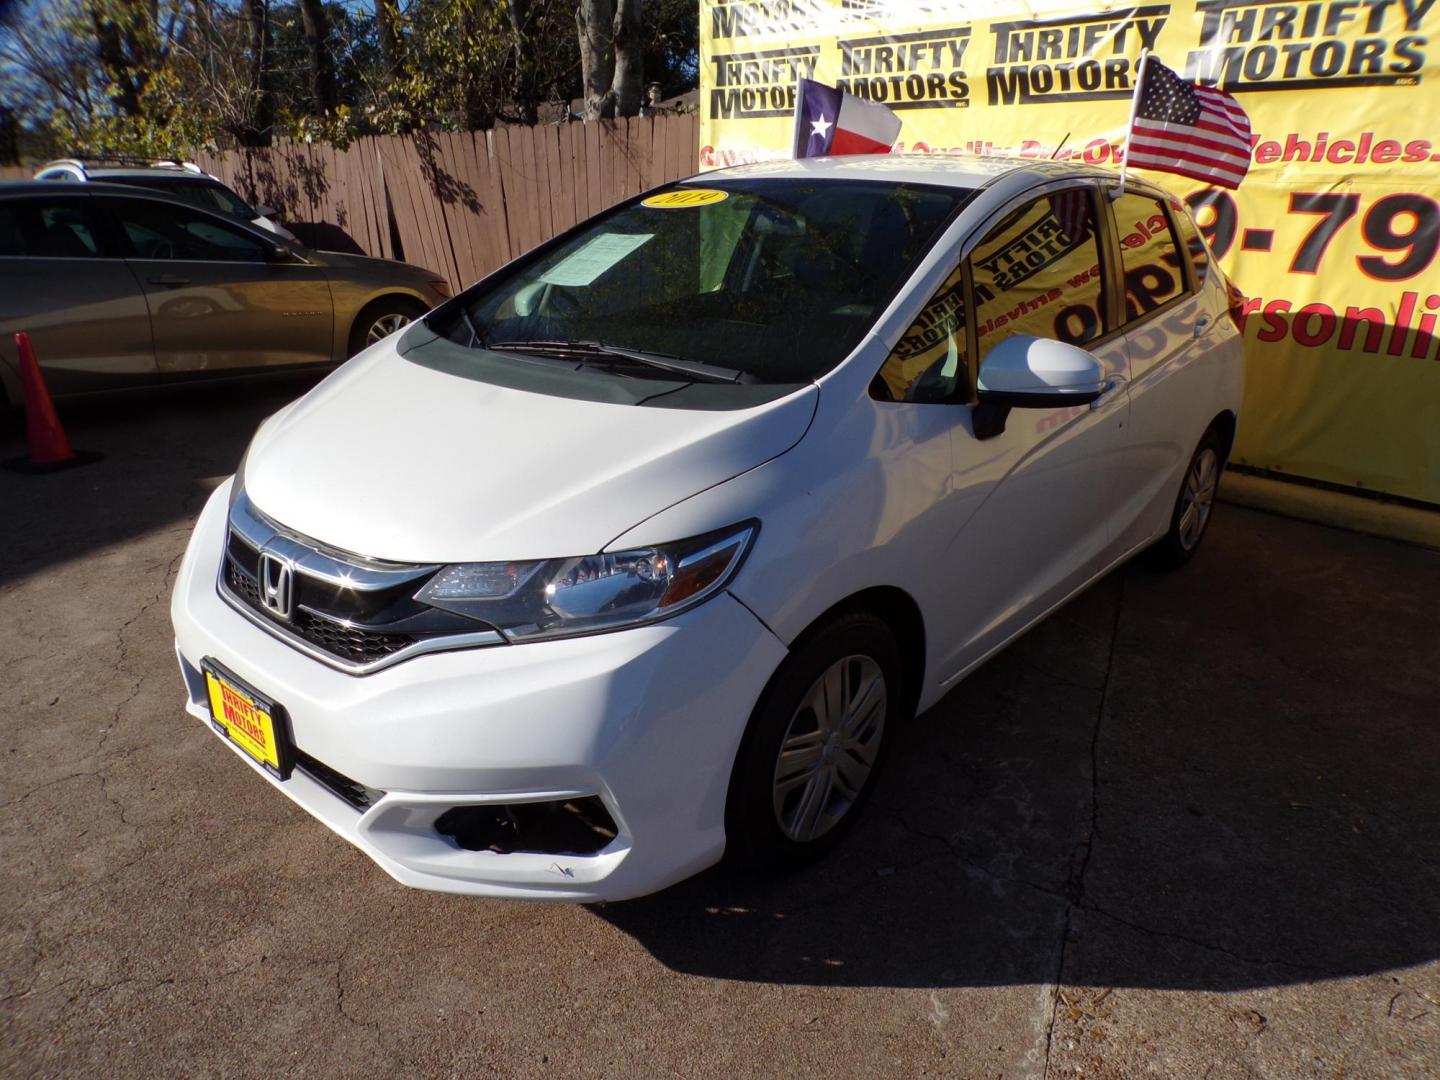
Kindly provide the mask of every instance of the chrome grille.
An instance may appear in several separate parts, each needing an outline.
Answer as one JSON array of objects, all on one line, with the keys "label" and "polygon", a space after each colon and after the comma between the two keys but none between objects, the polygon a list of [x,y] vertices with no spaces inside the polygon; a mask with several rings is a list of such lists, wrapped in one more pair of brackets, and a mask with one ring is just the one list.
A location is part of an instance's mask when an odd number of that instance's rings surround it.
[{"label": "chrome grille", "polygon": [[384,658],[420,640],[412,635],[387,633],[340,623],[306,610],[301,610],[295,615],[294,630],[313,644],[337,656],[361,664]]},{"label": "chrome grille", "polygon": [[[219,582],[220,595],[258,626],[316,658],[353,674],[365,674],[418,653],[505,643],[499,632],[478,622],[419,603],[413,596],[439,566],[387,563],[342,553],[282,528],[255,510],[242,490],[233,500]],[[266,607],[258,576],[261,553],[285,561],[294,573],[294,603],[284,619]]]}]

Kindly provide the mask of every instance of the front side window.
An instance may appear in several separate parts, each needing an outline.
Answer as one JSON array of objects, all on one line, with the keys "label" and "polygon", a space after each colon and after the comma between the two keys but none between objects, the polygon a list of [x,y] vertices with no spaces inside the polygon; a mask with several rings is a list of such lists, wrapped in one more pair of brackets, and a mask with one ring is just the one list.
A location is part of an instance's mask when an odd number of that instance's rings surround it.
[{"label": "front side window", "polygon": [[1125,292],[1125,312],[1127,323],[1156,310],[1185,291],[1178,244],[1172,231],[1163,203],[1147,195],[1127,194],[1115,201],[1114,210],[1119,236]]},{"label": "front side window", "polygon": [[[600,216],[550,251],[524,262],[498,285],[472,289],[430,322],[447,338],[503,354],[507,346],[534,349],[588,343],[705,364],[740,373],[747,382],[795,384],[810,381],[836,365],[855,347],[965,200],[969,190],[887,182],[767,178],[678,186]],[[624,377],[659,378],[636,365],[625,369]]]},{"label": "front side window", "polygon": [[981,241],[970,256],[975,304],[975,322],[980,360],[1003,339],[1018,334],[1050,338],[1080,346],[1104,334],[1106,308],[1093,194],[1088,187],[1075,187],[1048,194],[1013,211]]},{"label": "front side window", "polygon": [[884,401],[941,402],[950,400],[963,381],[968,387],[968,364],[962,263],[949,275],[909,327],[886,359],[872,388],[875,395]]},{"label": "front side window", "polygon": [[0,203],[0,256],[17,256],[51,258],[96,258],[100,254],[93,227],[82,200],[19,199]]},{"label": "front side window", "polygon": [[182,206],[136,200],[118,199],[109,203],[132,249],[132,256],[139,259],[263,262],[266,257],[264,245],[258,240],[207,215],[193,212]]}]

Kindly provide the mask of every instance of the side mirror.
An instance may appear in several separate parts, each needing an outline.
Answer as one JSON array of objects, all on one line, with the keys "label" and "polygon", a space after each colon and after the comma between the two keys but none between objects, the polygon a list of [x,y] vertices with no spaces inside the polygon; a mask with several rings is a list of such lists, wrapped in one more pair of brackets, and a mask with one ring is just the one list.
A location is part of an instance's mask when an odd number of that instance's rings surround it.
[{"label": "side mirror", "polygon": [[1096,357],[1081,348],[1055,340],[1016,334],[999,343],[984,359],[977,383],[978,402],[971,411],[975,438],[986,439],[1002,434],[1011,408],[1053,408],[1087,404],[1099,398],[1107,389],[1105,373]]},{"label": "side mirror", "polygon": [[294,253],[286,244],[276,243],[267,248],[266,255],[267,261],[277,263],[284,263],[293,261],[295,257]]},{"label": "side mirror", "polygon": [[274,220],[278,212],[276,209],[268,205],[263,204],[253,208],[257,215],[269,219]]},{"label": "side mirror", "polygon": [[1076,346],[1050,339],[1017,334],[1002,341],[985,358],[978,379],[978,398],[983,403],[1020,408],[1055,408],[1091,403],[1106,391],[1106,375],[1098,360],[1090,353]]}]

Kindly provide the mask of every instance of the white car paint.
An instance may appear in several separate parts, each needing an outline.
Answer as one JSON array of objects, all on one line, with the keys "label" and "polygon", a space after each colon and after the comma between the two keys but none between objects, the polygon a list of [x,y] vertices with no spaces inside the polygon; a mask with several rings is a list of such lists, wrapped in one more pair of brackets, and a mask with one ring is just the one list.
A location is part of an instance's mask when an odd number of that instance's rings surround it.
[{"label": "white car paint", "polygon": [[[284,782],[254,768],[405,884],[468,894],[572,900],[618,899],[655,890],[713,863],[723,853],[726,792],[737,749],[756,701],[793,642],[840,602],[875,589],[910,598],[924,621],[922,709],[1008,641],[1165,532],[1189,456],[1217,416],[1239,417],[1244,364],[1218,269],[1197,292],[1092,350],[1112,390],[1091,405],[1013,411],[1002,435],[978,439],[972,406],[878,401],[867,392],[876,370],[938,286],[993,222],[1018,203],[1078,175],[1113,184],[1107,173],[1061,164],[885,158],[766,163],[705,176],[848,174],[983,188],[957,217],[850,356],[812,384],[764,406],[727,412],[671,411],[559,399],[454,378],[404,361],[395,337],[373,347],[261,427],[242,466],[247,494],[269,517],[332,548],[380,559],[433,563],[557,557],[667,543],[755,519],[760,533],[737,577],[715,597],[664,622],[590,636],[420,655],[361,677],[326,667],[261,628],[218,595],[229,484],[203,510],[177,580],[171,611],[193,716],[209,717],[199,666],[211,657],[286,707],[297,744],[331,768],[387,794],[360,814],[301,771]],[[598,793],[615,819],[620,835],[596,856],[466,852],[433,830],[434,819],[449,806],[549,799]],[[384,454],[362,433],[384,431]]]}]

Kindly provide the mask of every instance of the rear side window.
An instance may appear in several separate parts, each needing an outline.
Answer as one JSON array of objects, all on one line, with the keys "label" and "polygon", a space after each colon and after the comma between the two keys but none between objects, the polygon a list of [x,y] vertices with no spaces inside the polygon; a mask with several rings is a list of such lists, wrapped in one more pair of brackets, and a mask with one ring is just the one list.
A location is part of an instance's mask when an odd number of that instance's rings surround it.
[{"label": "rear side window", "polygon": [[23,199],[0,203],[0,256],[42,258],[93,258],[101,256],[94,229],[82,200]]},{"label": "rear side window", "polygon": [[1203,286],[1207,279],[1210,267],[1208,250],[1188,210],[1181,204],[1171,203],[1172,217],[1176,225],[1182,242],[1189,255],[1194,272],[1197,286]]},{"label": "rear side window", "polygon": [[976,328],[980,360],[1000,341],[1017,334],[1045,337],[1079,345],[1103,335],[1106,309],[1094,200],[1090,188],[1078,187],[1050,193],[1012,212],[984,238],[971,255]]},{"label": "rear side window", "polygon": [[1162,202],[1146,195],[1128,194],[1115,201],[1114,210],[1119,236],[1125,293],[1125,313],[1127,322],[1139,319],[1186,292],[1178,243],[1172,231],[1169,217]]}]

